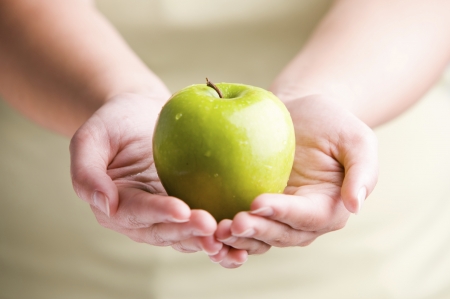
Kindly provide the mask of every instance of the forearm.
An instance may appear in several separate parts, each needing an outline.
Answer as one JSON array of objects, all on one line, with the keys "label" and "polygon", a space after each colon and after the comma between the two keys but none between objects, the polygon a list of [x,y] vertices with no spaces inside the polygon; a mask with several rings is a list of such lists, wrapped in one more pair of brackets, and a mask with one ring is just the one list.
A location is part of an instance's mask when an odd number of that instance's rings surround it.
[{"label": "forearm", "polygon": [[420,0],[375,0],[371,1],[349,0],[341,0],[336,2],[303,49],[275,80],[271,90],[283,100],[288,101],[312,94],[322,94],[338,101],[370,126],[376,126],[396,116],[420,98],[439,77],[450,59],[450,2],[443,0],[438,1]]},{"label": "forearm", "polygon": [[54,0],[2,0],[0,4],[0,95],[29,118],[44,126],[69,136],[97,109],[107,100],[118,93],[135,92],[150,94],[168,93],[164,86],[154,74],[141,62],[109,24],[87,1],[71,0],[64,1]]}]

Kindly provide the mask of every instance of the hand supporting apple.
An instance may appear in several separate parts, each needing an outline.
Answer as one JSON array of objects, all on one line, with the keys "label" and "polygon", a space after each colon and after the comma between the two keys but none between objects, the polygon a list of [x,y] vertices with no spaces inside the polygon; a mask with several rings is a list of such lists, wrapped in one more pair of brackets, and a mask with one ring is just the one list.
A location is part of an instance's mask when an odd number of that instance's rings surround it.
[{"label": "hand supporting apple", "polygon": [[[296,150],[294,164],[285,194],[263,194],[253,201],[250,212],[241,212],[234,217],[233,221],[225,220],[219,223],[216,235],[217,239],[234,248],[245,250],[250,254],[264,253],[272,246],[282,247],[291,246],[306,246],[315,240],[318,236],[344,227],[351,213],[358,213],[365,199],[375,186],[378,174],[377,149],[377,142],[373,131],[351,113],[332,101],[319,95],[305,97],[286,103],[293,119],[296,137]],[[227,258],[222,256],[212,260],[228,263]]]},{"label": "hand supporting apple", "polygon": [[146,96],[134,94],[124,94],[115,97],[101,108],[77,131],[71,142],[71,171],[74,188],[79,196],[89,203],[99,223],[103,226],[114,230],[127,236],[136,241],[159,246],[171,246],[180,252],[192,252],[204,250],[208,254],[216,254],[222,247],[222,243],[216,241],[213,235],[218,224],[209,213],[199,210],[190,210],[186,204],[177,198],[167,196],[155,171],[151,149],[154,124],[163,103]]}]

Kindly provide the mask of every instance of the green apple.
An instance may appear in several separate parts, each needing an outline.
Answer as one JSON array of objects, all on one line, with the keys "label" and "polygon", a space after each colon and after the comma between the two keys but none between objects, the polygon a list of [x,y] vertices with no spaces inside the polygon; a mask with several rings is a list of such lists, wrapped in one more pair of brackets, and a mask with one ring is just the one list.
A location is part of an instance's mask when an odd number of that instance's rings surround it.
[{"label": "green apple", "polygon": [[241,84],[221,83],[215,85],[207,80],[207,84],[198,84],[189,86],[174,94],[165,105],[160,113],[155,129],[153,140],[153,150],[156,169],[163,186],[169,195],[182,199],[193,209],[203,209],[211,213],[217,221],[227,218],[232,219],[237,212],[248,210],[255,197],[263,193],[281,193],[286,186],[293,164],[295,145],[294,129],[290,115],[283,103],[269,91],[256,87]]}]

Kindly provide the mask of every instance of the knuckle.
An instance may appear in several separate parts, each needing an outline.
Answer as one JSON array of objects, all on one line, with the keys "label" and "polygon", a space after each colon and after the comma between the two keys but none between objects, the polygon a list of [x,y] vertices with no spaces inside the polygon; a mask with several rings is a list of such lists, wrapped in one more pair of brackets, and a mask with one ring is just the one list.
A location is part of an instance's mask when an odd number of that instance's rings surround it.
[{"label": "knuckle", "polygon": [[86,186],[86,182],[90,181],[89,180],[89,176],[88,173],[89,169],[79,169],[75,170],[72,166],[71,173],[71,179],[73,188],[77,196],[81,199],[86,202],[91,202],[91,197],[90,199],[89,194],[90,192]]},{"label": "knuckle", "polygon": [[339,222],[334,225],[330,228],[330,231],[336,231],[344,228],[346,224],[346,220],[345,222]]},{"label": "knuckle", "polygon": [[334,231],[342,229],[345,227],[348,220],[348,218],[344,218],[346,219],[341,219],[337,221],[332,225],[329,227],[329,231]]},{"label": "knuckle", "polygon": [[112,228],[112,226],[110,222],[111,221],[107,221],[109,220],[102,218],[104,217],[97,217],[97,221],[99,224],[101,226],[108,229]]},{"label": "knuckle", "polygon": [[72,175],[72,184],[74,191],[79,198],[85,201],[88,201],[84,198],[83,194],[82,189],[83,191],[82,185],[80,184],[78,179],[75,179]]},{"label": "knuckle", "polygon": [[79,169],[75,170],[72,166],[71,172],[71,176],[72,184],[78,186],[80,186],[82,181],[84,180],[85,176],[85,172]]},{"label": "knuckle", "polygon": [[177,243],[171,245],[173,249],[174,249],[180,252],[187,253],[191,253],[199,251],[199,249],[197,250],[192,249],[185,245],[181,242],[177,242]]},{"label": "knuckle", "polygon": [[364,129],[360,131],[360,133],[354,136],[353,136],[352,140],[351,140],[353,144],[360,145],[364,145],[371,148],[376,148],[378,145],[378,139],[376,135],[372,129],[366,126],[365,127]]},{"label": "knuckle", "polygon": [[154,226],[156,225],[150,227],[147,234],[148,236],[148,241],[147,243],[158,246],[169,246],[173,244],[173,242],[166,240],[163,237],[158,229],[158,226]]},{"label": "knuckle", "polygon": [[303,241],[298,244],[299,247],[305,247],[309,245],[315,241],[315,237],[314,239],[311,239]]},{"label": "knuckle", "polygon": [[258,246],[255,248],[251,248],[253,249],[248,250],[248,254],[252,255],[256,255],[265,253],[270,250],[271,246],[266,244]]},{"label": "knuckle", "polygon": [[344,134],[344,139],[339,142],[341,142],[346,146],[368,146],[370,147],[375,146],[379,143],[378,142],[376,135],[372,129],[366,125],[362,124],[357,131],[353,131],[353,132],[348,134]]},{"label": "knuckle", "polygon": [[82,139],[80,136],[80,130],[78,130],[73,136],[70,141],[69,145],[69,149],[70,153],[73,153],[76,149],[78,145]]},{"label": "knuckle", "polygon": [[126,226],[132,228],[145,228],[151,226],[148,224],[143,222],[135,215],[127,215],[124,220],[125,227]]},{"label": "knuckle", "polygon": [[73,188],[78,197],[79,197],[84,200],[87,200],[83,198],[83,183],[86,179],[86,176],[85,171],[84,171],[80,169],[75,170],[74,167],[71,167],[71,180]]},{"label": "knuckle", "polygon": [[296,239],[290,232],[286,231],[285,231],[281,233],[274,239],[273,238],[272,244],[277,247],[287,247],[291,246],[296,243]]},{"label": "knuckle", "polygon": [[71,139],[69,145],[69,151],[72,155],[76,155],[78,151],[79,148],[85,144],[88,140],[92,138],[92,134],[88,129],[87,130],[85,125],[82,126],[82,127],[77,130]]},{"label": "knuckle", "polygon": [[94,214],[98,223],[103,227],[105,228],[112,229],[113,227],[112,220],[109,218],[104,214],[98,210],[95,206],[91,205],[90,206],[91,210]]}]

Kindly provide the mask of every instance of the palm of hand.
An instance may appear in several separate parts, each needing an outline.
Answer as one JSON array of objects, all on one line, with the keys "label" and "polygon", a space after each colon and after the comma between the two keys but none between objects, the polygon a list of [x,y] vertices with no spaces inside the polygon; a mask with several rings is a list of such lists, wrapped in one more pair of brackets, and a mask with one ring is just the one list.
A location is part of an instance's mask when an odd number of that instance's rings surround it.
[{"label": "palm of hand", "polygon": [[166,195],[166,194],[157,175],[153,160],[152,151],[152,143],[153,127],[156,120],[156,113],[146,114],[141,111],[158,111],[160,107],[140,101],[132,102],[128,98],[127,102],[119,101],[109,103],[114,105],[114,110],[108,108],[106,113],[110,114],[115,112],[115,118],[105,117],[101,110],[98,116],[98,120],[102,125],[105,130],[109,140],[109,156],[114,158],[109,162],[107,169],[107,173],[120,189],[134,188],[143,190],[153,194],[157,194]]},{"label": "palm of hand", "polygon": [[341,195],[345,173],[340,146],[344,139],[343,132],[348,132],[347,127],[363,126],[361,122],[345,111],[332,110],[326,105],[322,106],[318,99],[305,100],[302,106],[288,104],[295,127],[296,137],[296,148],[293,168],[284,194],[299,196],[309,209],[309,213],[303,213],[301,223],[297,223],[294,227],[307,231],[314,231],[317,235],[342,228],[345,224],[350,214],[344,206]]}]

